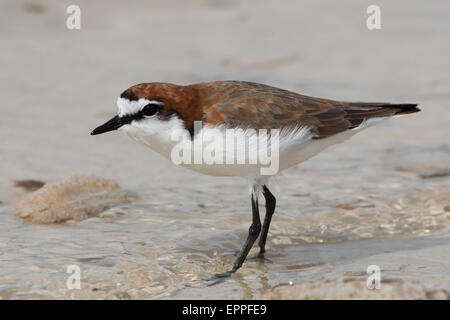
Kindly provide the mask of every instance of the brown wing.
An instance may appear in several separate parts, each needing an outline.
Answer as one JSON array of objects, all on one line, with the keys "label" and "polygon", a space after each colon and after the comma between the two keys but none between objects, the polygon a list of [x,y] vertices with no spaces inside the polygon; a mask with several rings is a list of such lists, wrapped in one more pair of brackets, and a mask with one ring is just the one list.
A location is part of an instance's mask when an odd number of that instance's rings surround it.
[{"label": "brown wing", "polygon": [[353,103],[310,97],[277,88],[255,83],[235,81],[213,82],[207,85],[209,92],[215,92],[208,97],[214,102],[203,110],[203,118],[205,122],[215,125],[222,123],[230,127],[238,127],[261,129],[279,129],[298,126],[308,126],[316,138],[323,138],[358,126],[366,119],[377,117],[385,117],[397,114],[408,113],[419,111],[413,104],[363,103]]}]

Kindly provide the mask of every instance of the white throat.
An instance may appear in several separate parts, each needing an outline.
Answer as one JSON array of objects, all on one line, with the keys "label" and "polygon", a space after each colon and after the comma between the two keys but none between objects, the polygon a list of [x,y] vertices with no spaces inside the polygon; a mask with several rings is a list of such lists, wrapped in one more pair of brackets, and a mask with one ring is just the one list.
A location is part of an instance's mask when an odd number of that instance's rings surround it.
[{"label": "white throat", "polygon": [[179,142],[171,138],[175,132],[181,132],[185,135],[189,135],[189,132],[185,129],[183,121],[174,115],[167,120],[160,120],[156,116],[131,122],[129,125],[122,126],[119,130],[124,132],[137,141],[142,143],[170,160],[173,147]]}]

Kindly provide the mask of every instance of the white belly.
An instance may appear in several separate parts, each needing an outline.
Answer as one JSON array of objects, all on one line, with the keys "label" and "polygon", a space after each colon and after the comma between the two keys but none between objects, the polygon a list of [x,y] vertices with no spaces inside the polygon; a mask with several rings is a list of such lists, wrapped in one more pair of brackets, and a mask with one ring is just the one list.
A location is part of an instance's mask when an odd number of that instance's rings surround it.
[{"label": "white belly", "polygon": [[[307,128],[298,128],[293,131],[280,131],[278,143],[267,143],[267,136],[264,145],[264,138],[258,132],[251,134],[247,131],[236,132],[232,144],[229,143],[231,137],[225,133],[225,128],[218,127],[214,128],[205,127],[195,134],[194,139],[190,139],[188,134],[178,119],[170,120],[163,126],[159,123],[157,129],[149,131],[147,126],[141,128],[128,125],[121,129],[133,138],[159,153],[175,164],[200,173],[213,176],[238,176],[246,178],[254,178],[266,175],[274,175],[288,168],[307,160],[332,145],[343,142],[358,132],[383,119],[379,118],[364,122],[359,127],[339,133],[323,139],[314,139]],[[261,153],[270,157],[259,157]]]}]

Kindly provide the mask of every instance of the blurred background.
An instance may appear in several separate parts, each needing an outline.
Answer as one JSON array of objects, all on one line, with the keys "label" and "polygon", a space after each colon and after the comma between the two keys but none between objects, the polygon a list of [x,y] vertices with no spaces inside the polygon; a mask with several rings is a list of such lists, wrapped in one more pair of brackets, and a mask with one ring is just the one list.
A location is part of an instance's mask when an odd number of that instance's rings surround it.
[{"label": "blurred background", "polygon": [[[419,280],[426,287],[449,289],[450,249],[448,228],[450,212],[450,41],[449,1],[292,1],[246,0],[84,1],[4,0],[0,2],[0,164],[0,298],[249,298],[274,297],[274,286],[291,281],[298,285],[351,276],[365,280],[365,270],[370,263],[380,265],[401,281]],[[235,277],[220,285],[207,288],[200,278],[228,269],[234,259],[233,250],[240,248],[251,220],[246,182],[237,178],[212,178],[179,168],[118,132],[91,138],[90,131],[116,113],[116,96],[135,83],[160,81],[184,84],[218,80],[242,80],[259,82],[308,95],[339,100],[419,103],[423,112],[382,123],[288,171],[272,183],[279,204],[269,236],[267,261],[249,260]],[[99,216],[68,225],[27,225],[10,210],[30,194],[14,181],[32,179],[48,184],[60,182],[75,173],[113,179],[127,191],[138,195],[141,200],[113,208]],[[77,264],[84,271],[81,290],[67,290],[65,266]],[[74,4],[81,8],[81,30],[67,29],[67,6]],[[367,6],[374,4],[381,8],[381,30],[367,29]],[[318,297],[325,297],[326,291],[318,291]]]}]

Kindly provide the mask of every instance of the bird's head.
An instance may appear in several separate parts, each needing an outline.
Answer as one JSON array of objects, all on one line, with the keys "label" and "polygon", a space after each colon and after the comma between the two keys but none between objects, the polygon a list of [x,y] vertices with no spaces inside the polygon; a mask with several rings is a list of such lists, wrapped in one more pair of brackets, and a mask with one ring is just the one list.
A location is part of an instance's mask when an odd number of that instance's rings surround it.
[{"label": "bird's head", "polygon": [[118,112],[116,116],[93,130],[90,135],[96,135],[116,130],[122,130],[133,135],[149,135],[159,130],[172,119],[183,121],[186,126],[190,125],[196,115],[195,108],[193,108],[195,92],[188,86],[182,86],[166,83],[143,83],[131,87],[124,91],[119,97],[117,101]]}]

